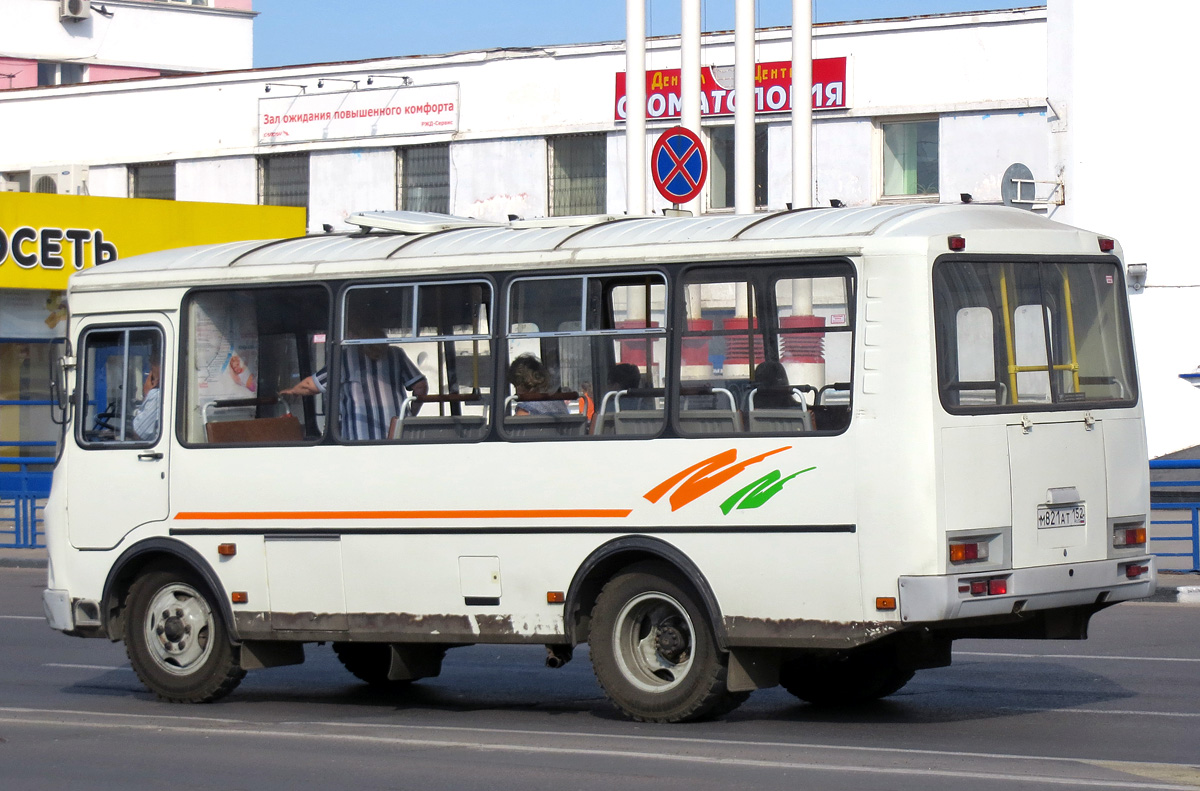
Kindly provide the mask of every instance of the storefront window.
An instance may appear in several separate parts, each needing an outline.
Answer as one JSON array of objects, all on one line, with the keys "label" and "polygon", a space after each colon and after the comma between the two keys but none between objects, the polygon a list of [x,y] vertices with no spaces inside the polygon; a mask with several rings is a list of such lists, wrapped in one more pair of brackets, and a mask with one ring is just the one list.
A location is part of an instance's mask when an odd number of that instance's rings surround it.
[{"label": "storefront window", "polygon": [[[714,209],[731,208],[735,207],[734,127],[730,125],[711,128],[711,171],[710,206]],[[765,207],[768,199],[767,190],[768,158],[768,134],[766,125],[755,125],[755,207]]]},{"label": "storefront window", "polygon": [[882,125],[884,141],[883,158],[883,196],[889,197],[937,195],[939,191],[939,143],[938,120],[916,122],[886,123]]},{"label": "storefront window", "polygon": [[400,186],[399,207],[403,210],[449,214],[449,144],[434,144],[404,148],[398,151],[399,182]]},{"label": "storefront window", "polygon": [[606,135],[601,134],[588,134],[549,138],[550,180],[549,188],[550,216],[560,216],[602,214],[607,210],[607,179]]}]

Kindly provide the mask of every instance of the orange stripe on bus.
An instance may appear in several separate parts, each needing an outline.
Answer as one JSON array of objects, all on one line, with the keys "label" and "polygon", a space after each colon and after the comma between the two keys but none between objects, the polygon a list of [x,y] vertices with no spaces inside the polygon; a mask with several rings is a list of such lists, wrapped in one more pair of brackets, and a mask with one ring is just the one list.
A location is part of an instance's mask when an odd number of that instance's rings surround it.
[{"label": "orange stripe on bus", "polygon": [[633,509],[545,509],[541,510],[433,510],[411,511],[277,511],[255,512],[181,512],[175,515],[175,520],[342,520],[353,519],[376,520],[451,519],[537,519],[560,518],[626,518]]}]

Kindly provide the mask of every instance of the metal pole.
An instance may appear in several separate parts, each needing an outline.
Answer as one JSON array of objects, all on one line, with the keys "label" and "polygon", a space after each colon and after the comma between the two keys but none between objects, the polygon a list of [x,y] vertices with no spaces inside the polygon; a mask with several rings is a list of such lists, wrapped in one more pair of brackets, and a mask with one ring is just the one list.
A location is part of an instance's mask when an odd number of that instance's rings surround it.
[{"label": "metal pole", "polygon": [[812,66],[812,0],[793,0],[792,103],[792,208],[807,208],[812,206],[812,111],[811,106]]},{"label": "metal pole", "polygon": [[627,0],[626,87],[626,137],[627,213],[631,215],[644,215],[646,211],[646,84],[645,0]]},{"label": "metal pole", "polygon": [[754,0],[735,0],[735,81],[734,140],[735,212],[739,214],[753,214],[755,207],[755,75],[756,71],[755,48]]},{"label": "metal pole", "polygon": [[[682,0],[681,7],[681,125],[699,135],[701,130],[701,8],[700,0]],[[697,198],[683,206],[697,216],[702,213],[702,198]]]}]

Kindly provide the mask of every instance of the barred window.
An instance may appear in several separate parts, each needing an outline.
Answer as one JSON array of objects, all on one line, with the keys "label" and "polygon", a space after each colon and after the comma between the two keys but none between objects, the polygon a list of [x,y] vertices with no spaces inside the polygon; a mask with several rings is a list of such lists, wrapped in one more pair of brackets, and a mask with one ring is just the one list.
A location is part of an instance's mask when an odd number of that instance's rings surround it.
[{"label": "barred window", "polygon": [[549,138],[549,200],[551,216],[602,214],[607,210],[607,142],[605,134],[584,134]]},{"label": "barred window", "polygon": [[309,157],[308,153],[265,156],[260,158],[260,204],[267,205],[301,207],[307,209],[309,193]]},{"label": "barred window", "polygon": [[399,149],[397,157],[400,191],[398,205],[403,210],[444,213],[449,214],[449,144],[432,144]]},{"label": "barred window", "polygon": [[131,197],[153,199],[174,200],[176,195],[175,162],[155,162],[129,166],[129,193]]}]

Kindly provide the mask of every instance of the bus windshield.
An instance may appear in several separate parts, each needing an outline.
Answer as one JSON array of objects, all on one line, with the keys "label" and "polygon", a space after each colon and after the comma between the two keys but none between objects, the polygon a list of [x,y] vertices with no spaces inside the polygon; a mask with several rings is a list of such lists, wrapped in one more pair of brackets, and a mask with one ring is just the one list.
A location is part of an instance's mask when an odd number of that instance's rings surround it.
[{"label": "bus windshield", "polygon": [[970,412],[1121,407],[1136,403],[1137,391],[1123,281],[1117,262],[1070,262],[947,260],[935,266],[933,283],[940,396],[943,404],[950,412]]}]

